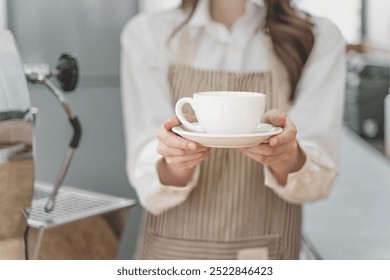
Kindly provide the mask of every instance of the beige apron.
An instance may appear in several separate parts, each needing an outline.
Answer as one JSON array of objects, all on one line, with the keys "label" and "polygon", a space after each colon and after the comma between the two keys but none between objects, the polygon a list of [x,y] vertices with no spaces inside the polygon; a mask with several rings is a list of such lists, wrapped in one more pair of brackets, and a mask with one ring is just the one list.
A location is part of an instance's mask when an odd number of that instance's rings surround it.
[{"label": "beige apron", "polygon": [[[262,165],[232,149],[213,148],[208,158],[202,162],[200,177],[198,183],[185,202],[174,208],[170,209],[157,217],[145,212],[136,257],[140,259],[298,259],[300,247],[301,219],[301,207],[284,201],[264,184],[263,169]],[[289,90],[286,71],[273,53],[270,40],[265,41],[268,47],[270,71],[261,73],[236,73],[218,70],[207,70],[195,69],[188,66],[196,50],[196,38],[191,40],[182,34],[184,45],[180,54],[179,64],[171,65],[168,78],[172,89],[172,104],[182,97],[191,96],[195,92],[216,90],[261,92],[267,94],[267,109],[276,108],[286,112],[290,105],[288,100]]]}]

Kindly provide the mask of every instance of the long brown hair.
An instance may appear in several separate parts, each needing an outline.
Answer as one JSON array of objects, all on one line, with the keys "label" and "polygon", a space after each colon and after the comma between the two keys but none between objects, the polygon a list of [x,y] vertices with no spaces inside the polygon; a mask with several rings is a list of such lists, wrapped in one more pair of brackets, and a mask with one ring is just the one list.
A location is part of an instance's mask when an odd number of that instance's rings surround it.
[{"label": "long brown hair", "polygon": [[[290,93],[290,100],[294,100],[296,88],[302,74],[302,71],[309,57],[314,45],[313,23],[305,16],[299,12],[291,5],[290,0],[265,0],[266,10],[266,15],[263,27],[265,31],[270,37],[272,41],[275,53],[280,60],[284,65],[288,74],[291,92]],[[182,0],[181,9],[190,9],[189,15],[184,22],[173,31],[174,34],[187,24],[191,18],[199,1],[200,0]]]}]

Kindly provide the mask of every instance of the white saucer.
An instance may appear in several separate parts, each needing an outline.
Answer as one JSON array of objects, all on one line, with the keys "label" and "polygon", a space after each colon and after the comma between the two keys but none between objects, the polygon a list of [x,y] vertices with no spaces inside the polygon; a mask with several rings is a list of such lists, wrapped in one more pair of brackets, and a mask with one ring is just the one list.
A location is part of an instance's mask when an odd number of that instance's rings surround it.
[{"label": "white saucer", "polygon": [[[240,148],[254,146],[261,143],[265,142],[272,136],[281,133],[283,130],[283,128],[273,126],[273,125],[265,123],[260,123],[256,129],[253,133],[243,134],[212,134],[197,132],[190,131],[183,126],[178,126],[173,128],[172,131],[177,134],[185,138],[196,142],[202,145],[207,147],[222,148]],[[193,123],[196,125],[198,123]]]}]

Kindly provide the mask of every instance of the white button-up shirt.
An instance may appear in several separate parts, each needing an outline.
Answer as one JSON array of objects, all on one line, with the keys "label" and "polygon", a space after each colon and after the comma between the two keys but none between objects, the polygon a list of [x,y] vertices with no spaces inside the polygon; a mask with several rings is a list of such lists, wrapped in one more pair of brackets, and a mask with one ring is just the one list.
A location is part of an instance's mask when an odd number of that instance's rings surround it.
[{"label": "white button-up shirt", "polygon": [[[168,11],[150,14],[140,14],[131,19],[123,30],[121,37],[121,77],[122,99],[127,157],[127,173],[131,184],[135,189],[143,208],[154,214],[159,214],[185,201],[197,183],[200,171],[198,167],[192,179],[183,187],[161,185],[156,169],[156,163],[161,157],[156,150],[158,142],[155,135],[162,123],[174,114],[169,83],[167,79],[169,65],[174,63],[179,46],[178,35],[168,45],[168,39],[174,29],[183,22],[187,14],[178,8]],[[298,129],[297,140],[307,156],[305,164],[299,171],[289,174],[286,185],[279,185],[268,168],[264,165],[265,184],[283,199],[293,203],[302,203],[323,198],[329,193],[339,167],[339,147],[341,130],[345,82],[345,42],[337,27],[325,18],[312,17],[315,24],[315,44],[310,58],[303,72],[297,91],[297,97],[288,113]],[[267,52],[262,31],[256,32],[264,17],[263,0],[247,0],[245,15],[235,22],[230,31],[223,25],[212,21],[208,7],[208,0],[201,0],[188,25],[189,30],[195,32],[200,28],[206,30],[201,35],[191,66],[202,69],[223,70],[238,72],[268,71]]]}]

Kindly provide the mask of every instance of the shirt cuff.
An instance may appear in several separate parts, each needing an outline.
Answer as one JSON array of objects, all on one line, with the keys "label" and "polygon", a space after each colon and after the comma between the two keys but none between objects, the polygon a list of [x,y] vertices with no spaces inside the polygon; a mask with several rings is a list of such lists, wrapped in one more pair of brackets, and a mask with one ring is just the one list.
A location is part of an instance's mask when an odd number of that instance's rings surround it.
[{"label": "shirt cuff", "polygon": [[306,160],[302,168],[296,172],[288,174],[286,185],[280,185],[276,179],[268,166],[264,165],[264,173],[265,185],[274,191],[278,196],[287,201],[296,204],[300,204],[321,199],[327,197],[330,192],[336,173],[333,168],[324,165],[320,158],[306,153]]}]

